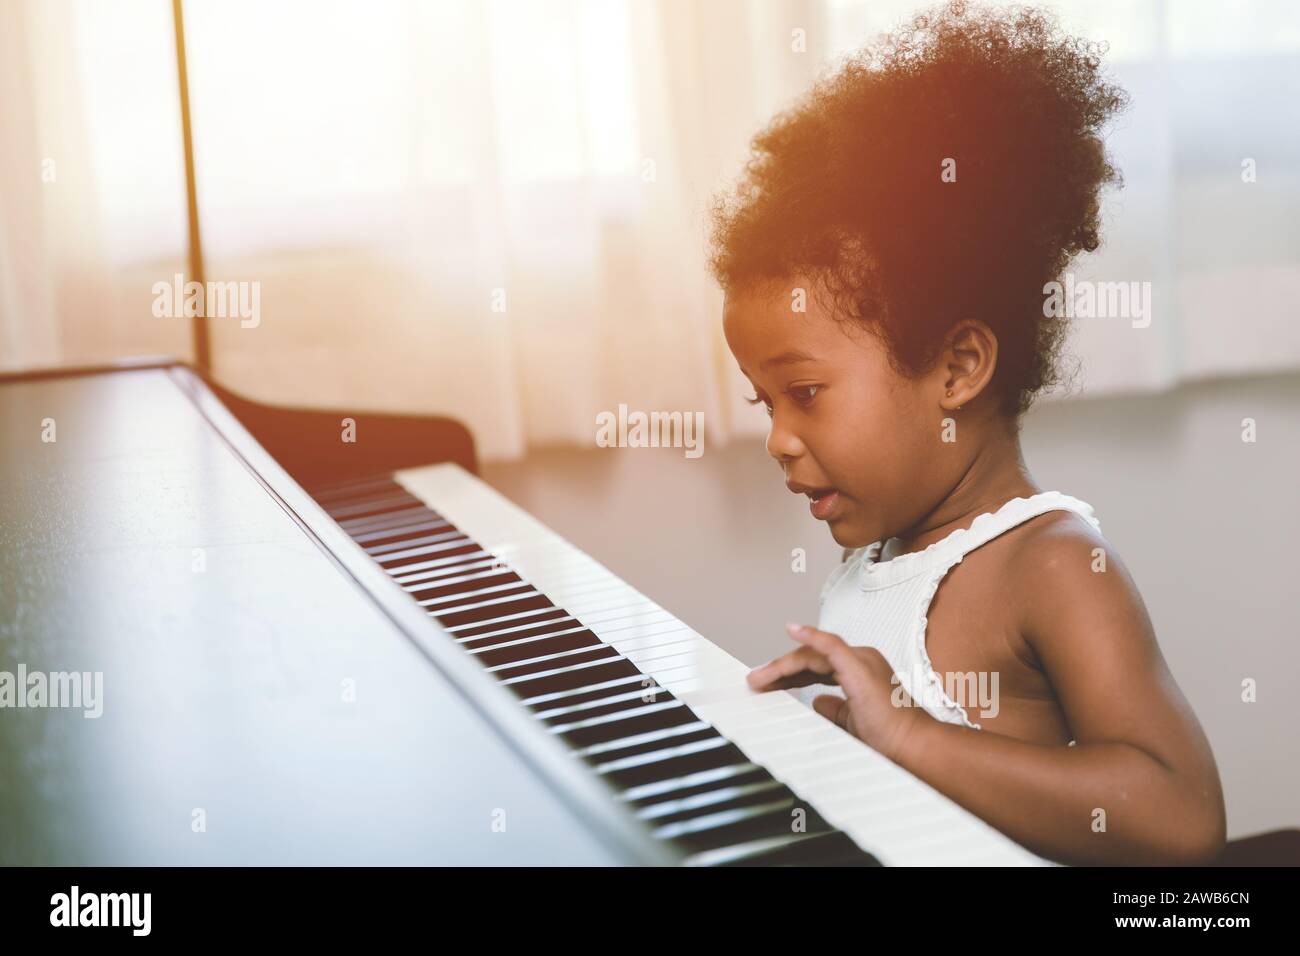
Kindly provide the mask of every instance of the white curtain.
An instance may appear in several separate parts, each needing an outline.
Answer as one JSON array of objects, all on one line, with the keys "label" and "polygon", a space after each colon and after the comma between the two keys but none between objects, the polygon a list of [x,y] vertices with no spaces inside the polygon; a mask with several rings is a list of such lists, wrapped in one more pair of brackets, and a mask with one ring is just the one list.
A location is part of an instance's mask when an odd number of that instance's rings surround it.
[{"label": "white curtain", "polygon": [[[227,386],[264,401],[454,415],[472,428],[484,459],[512,458],[542,444],[593,444],[596,414],[617,409],[703,411],[708,443],[765,431],[766,417],[738,400],[744,391],[719,335],[720,296],[704,269],[708,198],[738,174],[749,137],[844,52],[924,5],[836,0],[345,0],[187,0],[186,11],[198,179],[208,279],[260,283],[260,323],[212,318],[214,373]],[[1089,3],[1056,3],[1071,30],[1111,41],[1113,70],[1135,103],[1111,138],[1128,183],[1106,206],[1106,247],[1075,266],[1080,279],[1152,281],[1154,318],[1145,330],[1114,320],[1079,321],[1074,341],[1087,393],[1159,389],[1196,377],[1296,369],[1300,348],[1289,291],[1300,278],[1300,125],[1296,121],[1300,18],[1289,3]],[[0,0],[0,366],[21,367],[163,352],[188,356],[188,321],[153,317],[153,284],[184,270],[184,195],[170,6],[165,0]],[[1255,161],[1256,182],[1242,182],[1243,160]]]}]

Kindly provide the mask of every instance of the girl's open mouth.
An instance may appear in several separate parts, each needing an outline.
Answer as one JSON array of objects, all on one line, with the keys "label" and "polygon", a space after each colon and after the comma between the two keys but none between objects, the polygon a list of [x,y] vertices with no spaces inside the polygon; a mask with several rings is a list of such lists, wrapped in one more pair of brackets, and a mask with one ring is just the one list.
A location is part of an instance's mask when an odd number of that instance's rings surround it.
[{"label": "girl's open mouth", "polygon": [[817,488],[805,485],[787,478],[786,484],[789,490],[794,493],[807,495],[810,500],[810,509],[813,516],[820,520],[825,520],[833,514],[839,502],[839,492],[833,488]]},{"label": "girl's open mouth", "polygon": [[823,489],[825,490],[808,492],[810,500],[810,510],[813,517],[819,520],[827,520],[834,512],[839,500],[839,493],[833,489]]}]

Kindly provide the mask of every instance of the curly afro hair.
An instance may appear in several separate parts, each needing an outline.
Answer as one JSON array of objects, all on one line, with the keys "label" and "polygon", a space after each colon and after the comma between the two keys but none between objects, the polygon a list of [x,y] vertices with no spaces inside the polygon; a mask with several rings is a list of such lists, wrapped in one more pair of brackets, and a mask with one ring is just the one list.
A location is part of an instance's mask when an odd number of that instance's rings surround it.
[{"label": "curly afro hair", "polygon": [[713,199],[710,269],[726,292],[800,275],[812,278],[830,295],[835,318],[862,323],[882,338],[899,374],[914,375],[931,370],[954,323],[968,317],[984,321],[999,339],[998,363],[992,386],[1003,414],[1017,421],[1039,391],[1057,385],[1065,322],[1043,316],[1044,284],[1057,279],[1075,254],[1099,246],[1099,191],[1123,179],[1107,159],[1100,128],[1127,104],[1127,94],[1104,79],[1099,60],[1106,47],[1062,34],[1052,16],[1032,8],[976,9],[952,1],[856,52],[753,138],[749,160],[735,191]]}]

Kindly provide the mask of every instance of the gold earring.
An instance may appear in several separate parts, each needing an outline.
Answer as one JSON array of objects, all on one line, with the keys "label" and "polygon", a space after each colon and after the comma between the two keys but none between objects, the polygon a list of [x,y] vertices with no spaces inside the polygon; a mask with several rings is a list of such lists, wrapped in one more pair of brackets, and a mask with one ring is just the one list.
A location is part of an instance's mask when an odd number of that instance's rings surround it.
[{"label": "gold earring", "polygon": [[946,396],[950,397],[954,394],[953,393],[952,389],[948,388],[946,392]]}]

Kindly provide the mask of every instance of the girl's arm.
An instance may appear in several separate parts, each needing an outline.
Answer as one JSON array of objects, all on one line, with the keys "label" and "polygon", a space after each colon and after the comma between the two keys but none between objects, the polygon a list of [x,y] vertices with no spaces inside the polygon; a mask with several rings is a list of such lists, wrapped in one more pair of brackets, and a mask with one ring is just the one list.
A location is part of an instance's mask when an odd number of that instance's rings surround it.
[{"label": "girl's arm", "polygon": [[1098,570],[1093,550],[1105,544],[1098,536],[1064,525],[1050,525],[1028,537],[1008,571],[1021,600],[1022,632],[1037,654],[1055,690],[1077,742],[1074,747],[1049,746],[937,721],[918,707],[894,707],[890,702],[892,671],[874,648],[851,648],[837,636],[807,628],[795,638],[807,646],[754,672],[750,685],[810,683],[831,672],[848,699],[822,696],[815,707],[924,781],[1039,855],[1067,863],[1195,864],[1211,861],[1223,849],[1226,825],[1218,770],[1203,732],[1160,654],[1146,610],[1126,571],[1112,555],[1105,555],[1105,571]]}]

